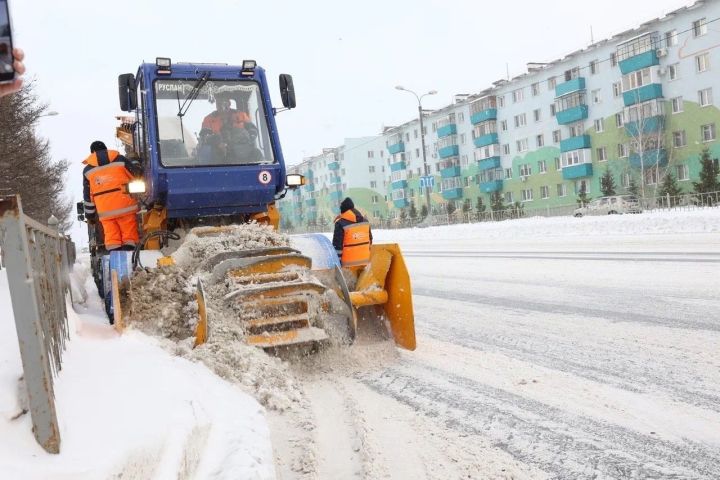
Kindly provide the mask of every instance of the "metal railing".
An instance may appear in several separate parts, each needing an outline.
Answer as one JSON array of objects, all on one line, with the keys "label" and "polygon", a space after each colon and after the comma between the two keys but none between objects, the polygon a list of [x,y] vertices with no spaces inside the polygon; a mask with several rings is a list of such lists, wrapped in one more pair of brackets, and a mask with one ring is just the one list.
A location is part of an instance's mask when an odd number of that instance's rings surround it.
[{"label": "metal railing", "polygon": [[68,336],[67,314],[65,301],[69,286],[69,273],[75,258],[75,247],[70,238],[60,234],[52,228],[41,224],[23,214],[19,195],[0,198],[0,243],[7,274],[23,368],[33,426],[33,432],[39,444],[49,453],[59,453],[60,437],[54,399],[53,377],[59,372],[63,353]]},{"label": "metal railing", "polygon": [[[449,214],[441,213],[430,215],[427,219],[417,218],[371,220],[372,228],[377,229],[389,229],[408,228],[418,226],[433,226],[508,220],[531,217],[545,217],[572,216],[574,212],[582,204],[575,203],[551,207],[531,208],[529,203],[507,206],[501,210],[493,210],[488,207],[482,212],[477,212],[474,208],[466,212],[459,210]],[[720,208],[720,191],[710,193],[689,193],[677,196],[663,196],[639,198],[643,211],[672,210],[681,210],[685,211],[706,208]],[[325,233],[333,231],[333,225],[331,221],[324,225],[295,225],[290,229],[282,229],[288,233]]]}]

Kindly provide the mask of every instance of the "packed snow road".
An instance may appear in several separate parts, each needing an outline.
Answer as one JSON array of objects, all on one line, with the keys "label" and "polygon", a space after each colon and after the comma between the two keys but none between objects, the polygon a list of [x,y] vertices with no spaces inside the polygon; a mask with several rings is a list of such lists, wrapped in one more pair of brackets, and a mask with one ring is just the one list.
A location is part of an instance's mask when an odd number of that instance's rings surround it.
[{"label": "packed snow road", "polygon": [[[275,414],[272,419],[278,477],[353,478],[720,478],[720,279],[718,271],[720,237],[717,233],[572,236],[474,240],[472,249],[467,238],[437,239],[430,230],[399,237],[412,278],[419,348],[414,352],[397,352],[385,343],[354,345],[349,355],[331,351],[296,366],[309,407],[295,418]],[[394,232],[378,232],[379,241],[393,241]]]}]

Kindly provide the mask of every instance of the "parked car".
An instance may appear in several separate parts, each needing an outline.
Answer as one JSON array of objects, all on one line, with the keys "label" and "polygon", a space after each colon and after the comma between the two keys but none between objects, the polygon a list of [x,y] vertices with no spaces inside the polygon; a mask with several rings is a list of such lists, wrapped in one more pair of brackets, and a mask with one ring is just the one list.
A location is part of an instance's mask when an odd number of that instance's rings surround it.
[{"label": "parked car", "polygon": [[642,208],[637,197],[633,195],[620,195],[616,196],[610,196],[598,198],[593,200],[586,205],[574,210],[574,217],[580,217],[586,215],[604,215],[613,214],[636,213],[642,213]]}]

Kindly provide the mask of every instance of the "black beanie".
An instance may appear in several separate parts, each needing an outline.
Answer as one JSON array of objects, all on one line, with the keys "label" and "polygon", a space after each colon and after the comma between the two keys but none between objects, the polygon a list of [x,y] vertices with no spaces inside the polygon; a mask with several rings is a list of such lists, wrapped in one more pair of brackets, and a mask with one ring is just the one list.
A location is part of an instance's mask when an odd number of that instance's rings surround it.
[{"label": "black beanie", "polygon": [[354,204],[351,198],[347,197],[342,201],[340,205],[340,209],[341,213],[343,213],[354,208]]},{"label": "black beanie", "polygon": [[93,141],[90,147],[90,152],[93,153],[100,150],[107,150],[107,148],[105,144],[101,141]]}]

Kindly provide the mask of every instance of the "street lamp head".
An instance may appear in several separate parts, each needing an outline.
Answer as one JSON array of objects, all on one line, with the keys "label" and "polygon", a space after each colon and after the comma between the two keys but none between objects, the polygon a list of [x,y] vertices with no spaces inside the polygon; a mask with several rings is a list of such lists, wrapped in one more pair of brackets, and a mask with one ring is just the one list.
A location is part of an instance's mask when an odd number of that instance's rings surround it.
[{"label": "street lamp head", "polygon": [[398,85],[399,86],[395,86],[395,89],[400,90],[404,90],[406,89],[402,86]]},{"label": "street lamp head", "polygon": [[55,111],[51,111],[47,113],[46,112],[45,116],[55,116],[59,115],[59,112]]},{"label": "street lamp head", "polygon": [[427,95],[434,95],[438,93],[436,90],[432,90],[428,92],[427,91]]}]

